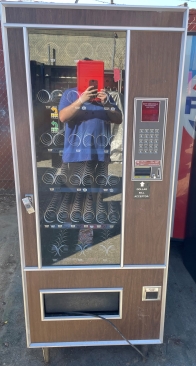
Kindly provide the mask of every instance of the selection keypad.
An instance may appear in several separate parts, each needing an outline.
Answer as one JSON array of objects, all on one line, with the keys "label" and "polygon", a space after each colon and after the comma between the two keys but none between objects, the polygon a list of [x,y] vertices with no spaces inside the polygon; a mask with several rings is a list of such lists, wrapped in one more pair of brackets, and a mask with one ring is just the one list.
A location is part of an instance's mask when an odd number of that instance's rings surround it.
[{"label": "selection keypad", "polygon": [[138,152],[141,154],[148,154],[148,153],[152,154],[156,154],[158,153],[159,141],[159,129],[139,129],[139,141]]}]

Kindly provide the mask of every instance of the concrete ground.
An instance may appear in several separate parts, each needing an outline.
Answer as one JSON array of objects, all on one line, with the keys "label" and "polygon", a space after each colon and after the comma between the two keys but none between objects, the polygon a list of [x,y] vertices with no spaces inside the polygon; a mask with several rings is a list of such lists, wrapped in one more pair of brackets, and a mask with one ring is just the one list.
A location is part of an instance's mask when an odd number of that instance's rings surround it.
[{"label": "concrete ground", "polygon": [[[145,363],[137,352],[129,346],[107,347],[60,348],[52,348],[50,351],[50,365],[53,366],[108,366],[127,366],[131,365],[162,366],[196,366],[196,284],[190,276],[182,262],[179,244],[171,245],[166,314],[164,344],[149,346],[147,358]],[[10,197],[0,198],[0,309],[0,366],[39,366],[44,365],[44,363],[41,349],[26,349],[26,342],[21,281],[19,249],[18,241],[17,220],[14,198]]]}]

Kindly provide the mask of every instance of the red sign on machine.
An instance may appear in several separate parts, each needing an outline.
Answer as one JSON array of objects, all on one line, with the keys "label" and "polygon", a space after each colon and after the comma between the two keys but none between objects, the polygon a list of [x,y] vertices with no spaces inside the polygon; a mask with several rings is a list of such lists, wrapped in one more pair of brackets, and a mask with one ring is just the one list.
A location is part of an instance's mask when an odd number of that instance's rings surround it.
[{"label": "red sign on machine", "polygon": [[159,160],[136,160],[135,162],[135,166],[159,166],[161,165],[161,161]]},{"label": "red sign on machine", "polygon": [[156,102],[150,101],[148,102],[144,101],[146,102],[142,102],[142,115],[141,122],[159,122],[160,106],[160,102]]}]

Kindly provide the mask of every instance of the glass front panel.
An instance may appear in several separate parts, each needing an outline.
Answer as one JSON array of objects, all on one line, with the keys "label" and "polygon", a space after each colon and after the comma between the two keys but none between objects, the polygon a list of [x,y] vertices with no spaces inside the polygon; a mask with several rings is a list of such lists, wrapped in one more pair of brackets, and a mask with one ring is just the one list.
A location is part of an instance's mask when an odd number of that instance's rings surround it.
[{"label": "glass front panel", "polygon": [[42,262],[43,266],[103,265],[110,264],[115,265],[120,264],[121,248],[121,211],[123,138],[125,58],[126,32],[58,30],[34,30],[29,31],[29,44],[33,103],[39,201]]}]

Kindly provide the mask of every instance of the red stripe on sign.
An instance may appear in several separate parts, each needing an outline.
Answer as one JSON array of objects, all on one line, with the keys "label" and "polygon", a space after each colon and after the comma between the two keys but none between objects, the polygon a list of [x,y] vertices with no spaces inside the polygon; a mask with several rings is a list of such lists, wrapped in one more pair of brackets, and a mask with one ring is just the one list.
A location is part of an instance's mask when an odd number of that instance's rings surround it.
[{"label": "red stripe on sign", "polygon": [[161,161],[157,160],[147,160],[149,161],[145,160],[136,160],[135,162],[135,166],[159,166],[161,165]]}]

